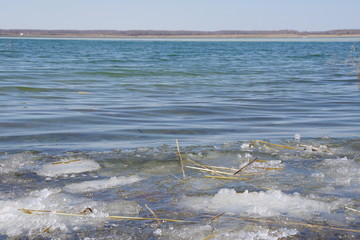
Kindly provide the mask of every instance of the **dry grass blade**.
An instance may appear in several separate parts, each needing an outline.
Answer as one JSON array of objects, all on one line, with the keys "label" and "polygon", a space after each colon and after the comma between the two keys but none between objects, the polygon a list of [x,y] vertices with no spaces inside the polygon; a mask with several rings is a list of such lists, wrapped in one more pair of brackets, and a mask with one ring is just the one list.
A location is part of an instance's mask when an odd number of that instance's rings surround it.
[{"label": "dry grass blade", "polygon": [[179,146],[178,139],[176,139],[177,154],[179,157],[182,171],[183,177],[184,179],[185,177],[184,165],[183,161]]},{"label": "dry grass blade", "polygon": [[[127,220],[154,220],[158,221],[177,222],[181,222],[194,223],[190,221],[188,221],[180,220],[157,218],[150,218],[138,217],[120,216],[109,216],[110,219]],[[55,215],[65,216],[78,217],[85,217],[84,213],[76,214],[67,213],[63,212],[56,211],[54,212],[46,210],[37,210],[21,209],[17,209],[27,214],[31,214],[34,212],[52,213]]]},{"label": "dry grass blade", "polygon": [[186,168],[188,168],[197,170],[201,171],[208,172],[215,174],[228,175],[234,175],[231,173],[225,172],[213,170],[212,169],[202,168],[190,166],[186,166]]},{"label": "dry grass blade", "polygon": [[215,233],[211,235],[201,240],[207,240],[212,238],[219,234],[220,233]]},{"label": "dry grass blade", "polygon": [[[233,172],[238,170],[238,169],[226,167],[218,166],[213,166],[201,164],[194,161],[190,159],[187,159],[187,161],[191,163],[204,169],[219,170],[225,170],[229,172],[226,172],[232,175],[233,175]],[[256,160],[259,162],[266,162],[263,160]],[[247,171],[242,171],[245,172]]]},{"label": "dry grass blade", "polygon": [[48,232],[51,228],[53,226],[50,226],[46,228],[39,233],[34,236],[33,236],[30,238],[31,240],[34,239],[39,236],[43,233]]},{"label": "dry grass blade", "polygon": [[157,223],[160,224],[161,224],[161,220],[160,222],[159,218],[153,210],[149,207],[148,206],[146,203],[145,206],[151,213],[154,217],[156,220],[157,218]]},{"label": "dry grass blade", "polygon": [[244,166],[235,172],[233,175],[235,175],[240,172],[247,167],[259,159],[257,158],[256,158],[252,160]]},{"label": "dry grass blade", "polygon": [[27,214],[40,213],[51,213],[51,211],[47,210],[38,210],[24,209],[18,209],[18,210],[23,212]]},{"label": "dry grass blade", "polygon": [[256,169],[261,169],[266,171],[271,170],[280,170],[285,168],[268,167],[252,167]]},{"label": "dry grass blade", "polygon": [[360,213],[360,211],[352,208],[348,207],[345,206],[346,209],[359,213]]},{"label": "dry grass blade", "polygon": [[269,145],[278,147],[290,149],[297,150],[297,148],[287,146],[271,143],[260,140],[255,140],[251,142],[250,145],[254,145],[254,143],[259,142],[265,144],[265,145]]},{"label": "dry grass blade", "polygon": [[222,179],[235,180],[250,180],[250,178],[244,178],[234,177],[220,176],[216,176],[206,175],[203,177],[210,178]]},{"label": "dry grass blade", "polygon": [[53,165],[64,164],[68,164],[74,162],[78,162],[82,160],[77,159],[75,160],[63,161],[51,163]]},{"label": "dry grass blade", "polygon": [[80,217],[84,217],[87,215],[83,214],[75,214],[60,212],[54,212],[54,215],[67,216]]},{"label": "dry grass blade", "polygon": [[221,213],[217,215],[210,219],[212,220],[209,221],[213,221],[220,217],[224,214],[226,213],[224,212]]},{"label": "dry grass blade", "polygon": [[177,220],[171,219],[153,218],[137,217],[121,216],[109,216],[109,218],[117,220],[153,220],[158,221],[158,220],[162,221],[171,222],[178,222],[185,223],[185,222],[189,223],[191,221]]}]

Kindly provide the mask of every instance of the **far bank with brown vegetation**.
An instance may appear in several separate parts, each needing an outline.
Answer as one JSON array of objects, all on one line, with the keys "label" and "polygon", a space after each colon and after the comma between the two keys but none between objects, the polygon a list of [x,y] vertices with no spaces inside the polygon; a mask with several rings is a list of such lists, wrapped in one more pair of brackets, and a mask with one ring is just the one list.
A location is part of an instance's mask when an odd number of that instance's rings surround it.
[{"label": "far bank with brown vegetation", "polygon": [[193,31],[179,30],[175,31],[169,30],[52,30],[30,29],[0,29],[0,36],[17,36],[40,37],[114,37],[135,38],[133,37],[146,38],[156,37],[169,38],[188,38],[186,37],[195,38],[258,38],[287,37],[360,37],[360,29],[347,29],[323,31],[298,31],[294,30],[254,31],[230,30],[212,31]]}]

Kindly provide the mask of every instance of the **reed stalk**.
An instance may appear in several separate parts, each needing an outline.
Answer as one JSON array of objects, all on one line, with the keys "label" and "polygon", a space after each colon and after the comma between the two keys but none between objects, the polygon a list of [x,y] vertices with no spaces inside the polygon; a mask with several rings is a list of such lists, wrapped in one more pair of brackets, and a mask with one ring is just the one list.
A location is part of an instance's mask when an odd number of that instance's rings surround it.
[{"label": "reed stalk", "polygon": [[180,150],[178,140],[177,138],[176,140],[177,154],[179,157],[180,162],[183,176],[184,180],[186,176],[185,177],[184,165],[182,156]]}]

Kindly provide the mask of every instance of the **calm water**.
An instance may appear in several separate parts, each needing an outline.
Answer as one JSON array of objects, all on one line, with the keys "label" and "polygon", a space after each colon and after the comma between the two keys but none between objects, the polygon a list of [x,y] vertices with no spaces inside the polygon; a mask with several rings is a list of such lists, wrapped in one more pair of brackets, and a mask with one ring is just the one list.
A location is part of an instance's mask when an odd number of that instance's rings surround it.
[{"label": "calm water", "polygon": [[[360,38],[344,39],[197,40],[65,39],[0,38],[0,176],[2,183],[0,190],[0,218],[19,228],[14,228],[0,222],[0,237],[15,236],[33,236],[52,224],[54,230],[43,234],[45,238],[74,239],[108,239],[119,237],[126,239],[201,239],[217,233],[214,239],[277,239],[282,237],[307,238],[358,238],[358,233],[333,229],[313,230],[304,226],[270,222],[261,224],[257,222],[220,219],[211,223],[203,217],[224,212],[230,216],[264,217],[273,221],[294,221],[353,229],[359,227],[360,163],[360,80],[358,76],[360,53]],[[163,218],[186,219],[197,223],[166,224],[155,226],[153,222],[93,220],[73,220],[44,216],[37,220],[16,210],[20,208],[71,211],[90,206],[96,210],[94,214],[105,213],[151,217],[144,204],[150,205]],[[262,168],[267,171],[265,175],[242,181],[204,178],[204,173],[186,168],[187,179],[183,181],[175,146],[175,139],[179,139],[184,158],[210,165],[238,168],[255,157],[268,161],[269,165],[253,167],[257,174]],[[107,180],[111,177],[130,177],[135,175],[143,180],[132,183],[116,179],[112,182],[98,183],[103,188],[83,190],[83,184],[73,191],[68,185],[94,180]],[[247,190],[256,195],[249,195],[244,201],[257,203],[247,209],[258,209],[245,213],[236,203],[236,196],[218,191],[225,188],[241,192]],[[297,148],[288,149],[262,145],[249,145],[255,138]],[[273,205],[267,210],[260,202],[270,202],[274,199],[282,199],[284,208]],[[48,164],[67,161],[68,169],[47,169]],[[290,202],[306,203],[310,206],[298,214]],[[220,193],[232,208],[223,208],[215,202]],[[128,211],[110,212],[125,205]],[[73,160],[83,163],[77,170]],[[296,133],[301,134],[301,140],[293,140]],[[101,219],[97,214],[93,219]]]},{"label": "calm water", "polygon": [[259,42],[225,41],[136,41],[36,39],[0,39],[0,105],[1,116],[0,123],[0,145],[3,150],[79,149],[108,149],[138,146],[154,146],[180,139],[186,144],[208,143],[247,139],[291,138],[297,131],[305,137],[320,137],[324,135],[339,138],[358,138],[360,133],[360,92],[358,86],[359,79],[352,73],[353,65],[344,63],[351,53],[352,44],[360,41],[356,39],[351,42],[285,42],[281,41]]}]

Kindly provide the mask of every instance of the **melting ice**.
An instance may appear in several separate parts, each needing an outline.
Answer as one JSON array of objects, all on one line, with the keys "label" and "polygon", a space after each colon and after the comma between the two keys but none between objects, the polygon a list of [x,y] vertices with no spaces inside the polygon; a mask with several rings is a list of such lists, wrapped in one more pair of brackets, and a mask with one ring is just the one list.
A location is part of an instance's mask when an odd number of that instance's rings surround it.
[{"label": "melting ice", "polygon": [[291,194],[286,194],[278,190],[272,190],[256,192],[252,192],[246,191],[242,193],[238,193],[233,189],[220,189],[219,192],[212,197],[187,197],[183,203],[189,207],[198,210],[216,212],[236,213],[245,216],[267,217],[285,215],[295,217],[304,216],[322,212],[329,213],[337,207],[338,203],[329,203],[311,199],[304,197],[297,193]]}]

